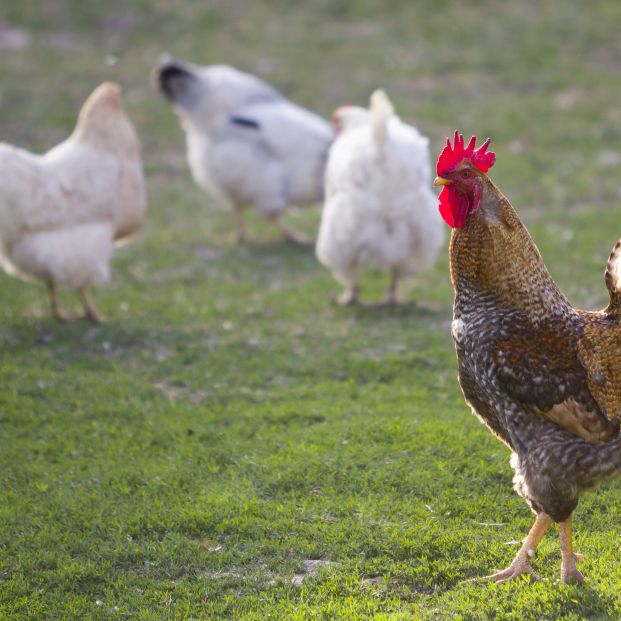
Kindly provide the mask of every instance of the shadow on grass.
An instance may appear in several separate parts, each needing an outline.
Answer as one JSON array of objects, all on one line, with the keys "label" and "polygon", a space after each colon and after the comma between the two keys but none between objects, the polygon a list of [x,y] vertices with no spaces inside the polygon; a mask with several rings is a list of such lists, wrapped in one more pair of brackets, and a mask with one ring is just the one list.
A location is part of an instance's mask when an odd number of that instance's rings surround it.
[{"label": "shadow on grass", "polygon": [[431,319],[436,320],[445,318],[450,309],[433,307],[420,303],[415,300],[410,300],[397,304],[384,304],[364,303],[342,308],[351,310],[357,318],[371,319],[395,317],[400,318],[416,317],[422,319]]}]

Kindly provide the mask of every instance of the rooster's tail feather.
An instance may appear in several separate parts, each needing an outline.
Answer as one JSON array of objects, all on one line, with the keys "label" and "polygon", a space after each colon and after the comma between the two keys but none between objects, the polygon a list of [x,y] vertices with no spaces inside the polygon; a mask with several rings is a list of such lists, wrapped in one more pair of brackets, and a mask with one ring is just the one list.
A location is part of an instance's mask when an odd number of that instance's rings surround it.
[{"label": "rooster's tail feather", "polygon": [[605,281],[609,292],[610,300],[609,304],[606,310],[609,314],[621,315],[621,238],[613,248],[607,263],[605,273]]}]

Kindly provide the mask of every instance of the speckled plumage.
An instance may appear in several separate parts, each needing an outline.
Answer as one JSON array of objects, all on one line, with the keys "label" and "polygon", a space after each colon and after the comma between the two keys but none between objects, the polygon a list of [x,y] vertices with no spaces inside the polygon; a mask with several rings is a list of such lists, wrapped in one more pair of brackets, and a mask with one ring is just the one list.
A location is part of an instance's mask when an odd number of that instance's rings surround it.
[{"label": "speckled plumage", "polygon": [[[459,379],[466,401],[480,420],[513,451],[514,488],[539,516],[549,515],[554,521],[570,525],[560,538],[571,549],[571,515],[582,492],[621,473],[621,440],[618,435],[621,412],[621,338],[619,268],[619,243],[612,252],[605,275],[611,301],[607,308],[597,313],[574,309],[549,274],[534,243],[510,204],[486,175],[477,173],[482,185],[479,206],[469,213],[462,228],[453,228],[450,246],[450,271],[455,294],[453,332],[458,361]],[[531,570],[523,550],[509,569],[489,577],[496,580],[506,580]],[[565,563],[571,564],[564,550],[563,580],[583,580],[574,563],[567,574]],[[535,546],[547,526],[534,539]]]}]

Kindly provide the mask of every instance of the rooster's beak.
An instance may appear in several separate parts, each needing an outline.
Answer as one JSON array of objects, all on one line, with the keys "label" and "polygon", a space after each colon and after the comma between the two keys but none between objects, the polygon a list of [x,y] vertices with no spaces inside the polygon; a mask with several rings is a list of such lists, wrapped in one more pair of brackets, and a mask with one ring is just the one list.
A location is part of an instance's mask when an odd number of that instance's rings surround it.
[{"label": "rooster's beak", "polygon": [[452,181],[438,176],[439,177],[436,177],[433,183],[434,186],[447,186],[451,185]]}]

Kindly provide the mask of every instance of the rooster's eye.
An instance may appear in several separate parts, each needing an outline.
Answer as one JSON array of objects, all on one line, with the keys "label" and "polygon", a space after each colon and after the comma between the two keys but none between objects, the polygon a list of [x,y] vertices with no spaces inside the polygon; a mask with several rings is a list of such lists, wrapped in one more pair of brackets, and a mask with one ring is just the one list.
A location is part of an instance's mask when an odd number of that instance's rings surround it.
[{"label": "rooster's eye", "polygon": [[464,179],[468,179],[471,175],[470,176],[470,171],[466,170],[465,170],[461,172],[461,177]]}]

